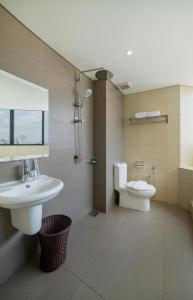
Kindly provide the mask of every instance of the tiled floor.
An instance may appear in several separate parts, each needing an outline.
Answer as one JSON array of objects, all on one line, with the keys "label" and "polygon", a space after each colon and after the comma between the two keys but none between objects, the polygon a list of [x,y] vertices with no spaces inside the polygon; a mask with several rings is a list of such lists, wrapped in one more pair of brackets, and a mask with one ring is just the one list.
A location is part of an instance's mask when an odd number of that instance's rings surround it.
[{"label": "tiled floor", "polygon": [[45,274],[38,270],[38,257],[35,258],[7,280],[0,288],[0,300],[24,299],[29,300],[70,300],[141,300],[193,300],[193,223],[188,213],[175,206],[156,203],[152,203],[152,209],[150,213],[143,213],[116,207],[109,215],[100,214],[96,217],[87,216],[74,226],[69,237],[68,255],[65,264],[55,272],[49,274]]}]

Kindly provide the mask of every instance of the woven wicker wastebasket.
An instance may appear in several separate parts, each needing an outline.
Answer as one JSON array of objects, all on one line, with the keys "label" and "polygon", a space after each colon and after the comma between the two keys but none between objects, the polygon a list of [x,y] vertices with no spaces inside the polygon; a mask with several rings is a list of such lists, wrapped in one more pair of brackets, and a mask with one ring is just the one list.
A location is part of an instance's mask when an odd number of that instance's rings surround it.
[{"label": "woven wicker wastebasket", "polygon": [[62,265],[66,258],[67,242],[69,232],[72,221],[68,216],[62,215],[50,215],[52,216],[45,217],[42,221],[42,225],[41,229],[39,233],[39,239],[41,248],[40,269],[45,272],[51,272],[56,270]]}]

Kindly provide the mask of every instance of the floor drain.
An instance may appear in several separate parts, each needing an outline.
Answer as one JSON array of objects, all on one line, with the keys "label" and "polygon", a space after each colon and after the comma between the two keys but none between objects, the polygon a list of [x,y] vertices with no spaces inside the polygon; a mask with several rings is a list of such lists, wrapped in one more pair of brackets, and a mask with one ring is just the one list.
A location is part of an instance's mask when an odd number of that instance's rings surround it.
[{"label": "floor drain", "polygon": [[89,214],[90,216],[95,217],[98,215],[98,212],[94,210],[92,210]]}]

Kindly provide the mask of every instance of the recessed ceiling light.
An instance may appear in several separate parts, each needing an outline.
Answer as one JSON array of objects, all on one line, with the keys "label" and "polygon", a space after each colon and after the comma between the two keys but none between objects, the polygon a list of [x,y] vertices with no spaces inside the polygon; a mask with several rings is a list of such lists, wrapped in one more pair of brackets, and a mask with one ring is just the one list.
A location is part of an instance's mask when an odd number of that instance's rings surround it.
[{"label": "recessed ceiling light", "polygon": [[125,53],[129,56],[132,55],[133,52],[130,50],[129,50]]}]

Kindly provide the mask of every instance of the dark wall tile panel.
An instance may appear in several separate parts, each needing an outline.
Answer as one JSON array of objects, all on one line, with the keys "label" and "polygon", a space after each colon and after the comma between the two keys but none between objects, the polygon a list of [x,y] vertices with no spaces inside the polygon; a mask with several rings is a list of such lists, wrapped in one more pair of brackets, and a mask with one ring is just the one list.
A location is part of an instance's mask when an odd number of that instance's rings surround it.
[{"label": "dark wall tile panel", "polygon": [[[92,178],[93,169],[87,164],[92,154],[92,142],[93,138],[92,127],[92,98],[86,103],[83,113],[83,117],[85,121],[85,137],[88,149],[85,153],[81,164],[75,165],[73,161],[74,150],[73,127],[72,121],[73,117],[73,104],[75,100],[75,76],[78,71],[69,63],[52,49],[45,44],[24,26],[8,13],[4,8],[0,6],[0,68],[15,75],[45,87],[49,88],[49,100],[50,154],[49,158],[39,160],[41,173],[56,177],[64,181],[64,188],[60,195],[55,199],[44,205],[43,210],[44,215],[59,213],[70,215],[74,223],[90,211],[92,207],[93,177]],[[4,281],[7,277],[23,264],[28,257],[29,257],[36,251],[37,243],[36,237],[28,237],[23,235],[13,228],[11,223],[9,210],[0,209],[0,282]],[[18,178],[18,173],[17,169],[21,162],[5,163],[0,164],[0,183]],[[93,88],[93,82],[86,77],[82,75],[82,82],[81,86],[82,92],[87,88]]]}]

